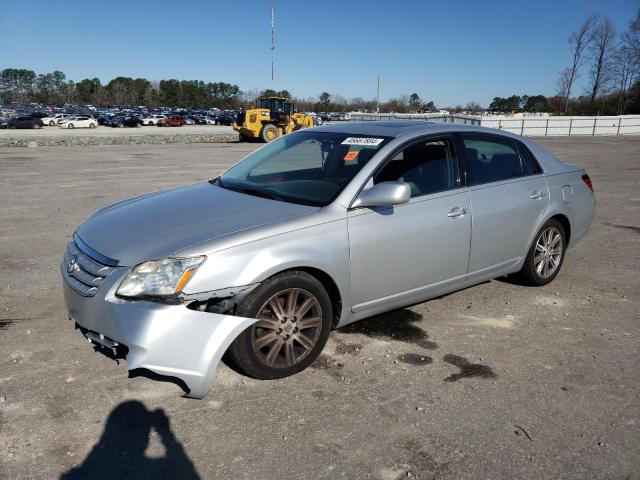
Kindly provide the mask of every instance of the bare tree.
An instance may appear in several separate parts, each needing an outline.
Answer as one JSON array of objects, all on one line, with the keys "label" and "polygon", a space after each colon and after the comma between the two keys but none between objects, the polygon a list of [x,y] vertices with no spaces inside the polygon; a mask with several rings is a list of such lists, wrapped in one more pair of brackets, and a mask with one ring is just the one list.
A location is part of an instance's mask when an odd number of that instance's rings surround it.
[{"label": "bare tree", "polygon": [[569,94],[569,90],[571,81],[571,68],[565,68],[559,72],[559,77],[556,83],[556,95],[564,99],[568,98]]},{"label": "bare tree", "polygon": [[591,15],[576,32],[572,33],[569,39],[569,43],[572,55],[572,63],[568,70],[568,74],[565,80],[566,85],[565,100],[565,114],[568,110],[569,101],[572,87],[579,74],[579,69],[583,62],[583,53],[591,43],[593,39],[593,30],[598,18],[596,15]]},{"label": "bare tree", "polygon": [[590,96],[591,103],[593,104],[597,96],[606,92],[606,88],[612,79],[612,75],[613,57],[615,53],[615,29],[608,17],[604,17],[600,23],[595,27],[593,35],[593,42],[591,46],[591,73]]}]

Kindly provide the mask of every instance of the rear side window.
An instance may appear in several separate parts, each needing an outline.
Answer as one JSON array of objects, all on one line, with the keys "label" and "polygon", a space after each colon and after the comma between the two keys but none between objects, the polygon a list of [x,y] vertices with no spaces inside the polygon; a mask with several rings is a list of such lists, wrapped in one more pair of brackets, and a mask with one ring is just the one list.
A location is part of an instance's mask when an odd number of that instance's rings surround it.
[{"label": "rear side window", "polygon": [[542,173],[542,171],[539,165],[529,150],[523,144],[518,144],[518,148],[520,155],[522,163],[524,175],[532,175]]},{"label": "rear side window", "polygon": [[463,137],[464,150],[467,161],[467,166],[470,171],[470,177],[467,182],[471,185],[475,185],[509,179],[525,175],[518,150],[516,144],[508,140],[470,137]]},{"label": "rear side window", "polygon": [[374,178],[374,183],[379,183],[385,181],[400,181],[408,183],[411,189],[411,196],[415,197],[451,189],[456,187],[455,159],[451,142],[447,139],[423,141],[409,145],[392,158]]}]

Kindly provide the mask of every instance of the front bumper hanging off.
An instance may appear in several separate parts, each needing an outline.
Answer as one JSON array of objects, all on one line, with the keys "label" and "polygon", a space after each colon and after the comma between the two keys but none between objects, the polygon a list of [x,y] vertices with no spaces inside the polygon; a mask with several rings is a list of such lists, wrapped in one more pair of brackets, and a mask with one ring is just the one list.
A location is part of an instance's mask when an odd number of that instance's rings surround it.
[{"label": "front bumper hanging off", "polygon": [[173,305],[142,300],[128,301],[115,296],[115,291],[128,269],[116,268],[100,287],[95,296],[89,297],[80,294],[69,286],[67,269],[62,265],[64,296],[70,318],[78,324],[92,342],[111,348],[125,347],[128,370],[144,368],[159,374],[177,378],[183,381],[189,390],[187,397],[203,398],[210,388],[218,364],[229,345],[243,331],[257,321],[256,319],[191,310],[184,304]]}]

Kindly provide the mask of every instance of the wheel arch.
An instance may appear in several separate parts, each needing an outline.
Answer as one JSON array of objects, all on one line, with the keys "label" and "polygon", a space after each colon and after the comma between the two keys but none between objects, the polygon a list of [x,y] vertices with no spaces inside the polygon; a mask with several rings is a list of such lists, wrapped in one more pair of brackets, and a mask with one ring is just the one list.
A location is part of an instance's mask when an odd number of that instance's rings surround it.
[{"label": "wheel arch", "polygon": [[332,328],[335,328],[338,324],[341,317],[342,303],[342,295],[338,286],[334,279],[327,273],[323,270],[315,267],[307,266],[292,266],[269,275],[265,280],[276,275],[292,271],[301,271],[306,273],[313,277],[321,283],[327,292],[331,300],[333,311]]},{"label": "wheel arch", "polygon": [[562,226],[565,232],[566,238],[566,244],[569,245],[571,238],[571,224],[569,218],[565,215],[561,213],[557,213],[547,219],[547,221],[553,219],[557,220]]}]

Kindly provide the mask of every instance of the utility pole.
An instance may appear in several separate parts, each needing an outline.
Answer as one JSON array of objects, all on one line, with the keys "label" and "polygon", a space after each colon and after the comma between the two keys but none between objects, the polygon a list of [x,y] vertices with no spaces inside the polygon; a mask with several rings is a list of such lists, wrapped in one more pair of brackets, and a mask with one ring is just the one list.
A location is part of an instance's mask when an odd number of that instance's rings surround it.
[{"label": "utility pole", "polygon": [[274,9],[272,6],[271,19],[271,48],[270,46],[272,53],[272,83],[275,84],[275,26],[274,13]]},{"label": "utility pole", "polygon": [[378,74],[377,81],[377,86],[376,105],[376,113],[379,113],[379,106],[380,88],[380,77]]}]

